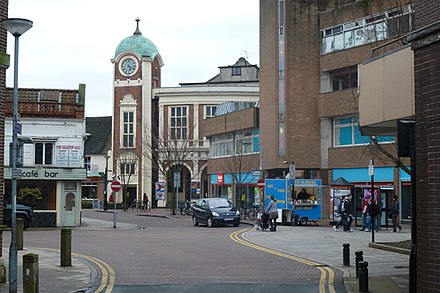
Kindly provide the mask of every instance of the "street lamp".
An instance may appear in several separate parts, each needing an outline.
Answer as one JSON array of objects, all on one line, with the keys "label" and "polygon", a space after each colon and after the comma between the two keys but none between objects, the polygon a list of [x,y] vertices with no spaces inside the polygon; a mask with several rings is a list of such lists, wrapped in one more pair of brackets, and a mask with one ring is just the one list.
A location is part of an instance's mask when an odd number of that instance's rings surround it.
[{"label": "street lamp", "polygon": [[17,163],[18,133],[17,128],[21,126],[18,123],[18,63],[19,41],[19,37],[32,27],[33,22],[27,19],[13,18],[2,20],[1,24],[4,28],[13,35],[15,39],[14,62],[14,77],[13,100],[13,125],[12,130],[13,134],[12,141],[12,168],[11,183],[12,187],[11,194],[11,241],[9,253],[9,292],[17,292],[17,254],[16,231],[16,206],[17,184],[17,178],[20,178],[20,173],[17,169]]},{"label": "street lamp", "polygon": [[108,154],[103,157],[106,159],[105,173],[104,175],[105,181],[104,194],[103,209],[106,211],[108,208],[107,196],[108,194],[108,161],[110,157]]}]

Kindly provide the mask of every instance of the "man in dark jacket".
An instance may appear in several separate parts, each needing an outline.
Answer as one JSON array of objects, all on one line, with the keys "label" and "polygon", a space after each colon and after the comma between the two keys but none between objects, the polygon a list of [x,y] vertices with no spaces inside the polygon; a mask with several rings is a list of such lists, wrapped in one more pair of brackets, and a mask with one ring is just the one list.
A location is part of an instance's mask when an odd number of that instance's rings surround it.
[{"label": "man in dark jacket", "polygon": [[373,219],[374,221],[374,228],[375,232],[378,232],[378,216],[380,212],[380,209],[375,202],[374,203],[370,197],[366,211],[367,217],[366,215],[367,223],[367,229],[365,229],[365,232],[369,232],[371,230],[371,226]]},{"label": "man in dark jacket", "polygon": [[350,205],[347,199],[347,197],[343,196],[342,195],[341,201],[338,207],[338,211],[341,217],[341,219],[333,228],[336,232],[341,224],[344,228],[344,231],[351,232],[350,228],[351,222],[348,217],[351,213]]}]

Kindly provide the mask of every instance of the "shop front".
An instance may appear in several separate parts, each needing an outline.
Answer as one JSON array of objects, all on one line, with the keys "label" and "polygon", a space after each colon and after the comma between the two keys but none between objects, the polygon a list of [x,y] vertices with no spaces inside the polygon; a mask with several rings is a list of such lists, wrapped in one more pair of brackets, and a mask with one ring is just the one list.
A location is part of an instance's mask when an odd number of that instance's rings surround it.
[{"label": "shop front", "polygon": [[[17,178],[17,203],[30,206],[34,209],[35,221],[29,226],[34,227],[69,226],[80,226],[81,198],[81,182],[86,179],[86,170],[82,168],[51,168],[21,167],[21,178]],[[5,166],[5,193],[4,202],[11,203],[11,168]]]},{"label": "shop front", "polygon": [[[362,200],[371,197],[371,176],[369,175],[368,168],[345,168],[343,169],[333,169],[333,178],[337,178],[342,177],[352,185],[352,191],[350,192],[352,197],[351,202],[354,219],[354,223],[357,227],[362,225]],[[375,202],[381,207],[380,224],[383,227],[390,227],[392,223],[388,216],[390,214],[392,207],[392,196],[396,193],[394,173],[395,167],[374,167],[374,194]],[[343,195],[348,195],[346,191]]]},{"label": "shop front", "polygon": [[235,204],[234,205],[242,207],[251,206],[255,204],[259,205],[262,201],[262,191],[257,187],[257,183],[261,176],[256,176],[249,172],[245,172],[243,173],[234,174],[228,173],[219,173],[210,175],[210,197],[219,197],[226,198]]}]

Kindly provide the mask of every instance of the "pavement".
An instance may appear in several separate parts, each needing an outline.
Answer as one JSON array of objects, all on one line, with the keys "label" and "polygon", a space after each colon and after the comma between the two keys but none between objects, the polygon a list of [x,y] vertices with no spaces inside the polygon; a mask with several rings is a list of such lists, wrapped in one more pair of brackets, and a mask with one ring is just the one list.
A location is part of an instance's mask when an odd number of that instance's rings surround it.
[{"label": "pavement", "polygon": [[[397,251],[385,243],[410,240],[410,226],[404,226],[401,233],[390,233],[391,229],[383,229],[375,234],[375,243],[371,243],[373,235],[356,229],[352,232],[334,231],[327,221],[320,221],[317,226],[278,226],[277,232],[261,231],[254,228],[254,221],[244,221],[241,226],[252,228],[242,235],[244,239],[255,244],[330,266],[343,272],[344,282],[348,292],[359,292],[359,285],[355,268],[355,252],[362,251],[364,261],[368,261],[368,284],[370,293],[383,292],[408,292],[409,252],[404,250]],[[92,287],[99,272],[88,257],[72,254],[72,267],[60,267],[60,251],[32,248],[18,251],[18,292],[22,292],[22,255],[29,253],[39,254],[39,280],[40,292],[66,292],[70,293],[93,292],[97,287]],[[82,218],[82,225],[73,229],[99,230],[108,229],[113,229],[113,222],[92,219]],[[154,209],[148,213],[143,213],[143,216],[162,217],[173,218],[168,209]],[[350,266],[344,266],[343,255],[343,244],[349,244]],[[8,258],[9,248],[3,248],[3,259],[0,258],[0,264],[3,260],[8,272]],[[117,229],[135,229],[137,225],[118,222]],[[0,284],[0,292],[8,292],[8,283]],[[10,246],[7,242],[3,246]]]}]

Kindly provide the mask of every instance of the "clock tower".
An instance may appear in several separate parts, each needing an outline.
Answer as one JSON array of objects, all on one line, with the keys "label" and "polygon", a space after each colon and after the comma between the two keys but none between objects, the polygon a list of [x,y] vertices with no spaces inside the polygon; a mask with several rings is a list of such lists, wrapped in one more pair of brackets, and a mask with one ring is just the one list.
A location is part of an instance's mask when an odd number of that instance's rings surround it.
[{"label": "clock tower", "polygon": [[148,195],[150,202],[154,204],[154,184],[157,180],[157,175],[153,171],[151,155],[145,155],[146,151],[151,153],[152,147],[152,134],[157,126],[158,118],[157,103],[152,95],[152,90],[161,86],[161,68],[163,64],[162,59],[156,47],[150,40],[143,36],[139,29],[139,19],[136,19],[136,29],[134,33],[120,42],[111,61],[113,65],[114,76],[113,81],[113,111],[112,115],[113,121],[112,135],[113,165],[113,174],[119,175],[125,194],[124,199],[119,194],[117,202],[124,202],[124,207],[128,207],[136,198],[140,202],[144,193]]}]

